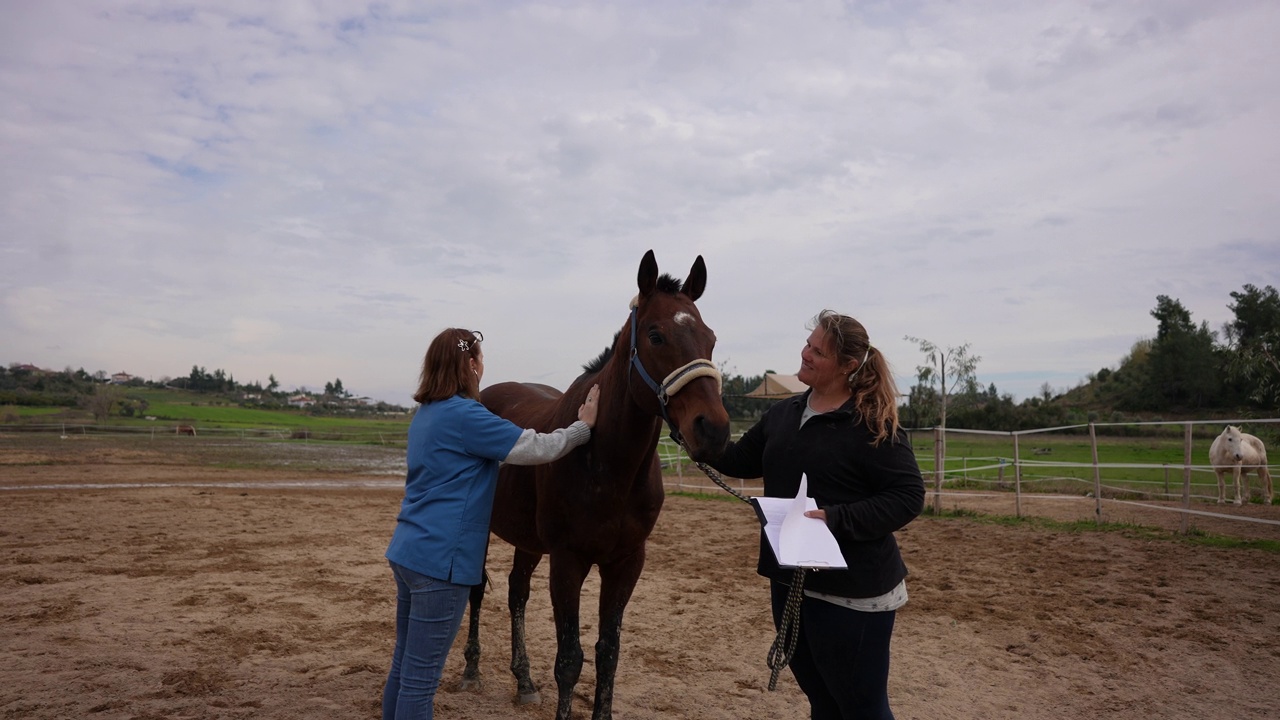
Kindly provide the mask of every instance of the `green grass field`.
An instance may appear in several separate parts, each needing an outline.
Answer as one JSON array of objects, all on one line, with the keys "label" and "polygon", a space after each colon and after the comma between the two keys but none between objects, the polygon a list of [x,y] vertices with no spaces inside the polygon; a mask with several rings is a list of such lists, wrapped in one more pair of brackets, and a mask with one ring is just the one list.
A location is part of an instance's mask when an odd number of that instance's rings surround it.
[{"label": "green grass field", "polygon": [[[1147,436],[1098,436],[1098,473],[1105,497],[1132,499],[1147,498],[1181,498],[1184,481],[1184,441],[1180,429],[1176,435],[1167,431]],[[1017,455],[1021,465],[1021,488],[1023,492],[1085,494],[1095,491],[1092,449],[1088,434],[1032,434],[1019,437]],[[944,466],[944,488],[1012,492],[1015,482],[1013,437],[1007,436],[948,432]],[[1208,450],[1213,438],[1194,437],[1192,443],[1190,493],[1194,496],[1217,498],[1217,480],[1209,467]],[[918,433],[912,436],[912,446],[929,488],[933,488],[935,467],[933,433]],[[679,451],[674,442],[664,437],[658,451],[667,463],[673,462]],[[1251,475],[1251,490],[1257,497],[1259,482]],[[1234,491],[1227,488],[1228,500]],[[1273,469],[1273,475],[1280,474],[1280,469]]]},{"label": "green grass field", "polygon": [[97,423],[86,410],[58,407],[0,407],[0,416],[16,417],[19,425],[29,429],[44,423],[66,426],[68,432],[129,432],[140,433],[173,432],[176,425],[193,425],[199,433],[217,435],[292,437],[384,443],[393,441],[403,443],[411,415],[375,416],[352,414],[313,415],[301,410],[243,407],[232,401],[215,396],[175,390],[130,387],[124,394],[128,400],[146,400],[147,406],[138,417],[115,416]]},{"label": "green grass field", "polygon": [[[244,408],[232,400],[178,390],[130,388],[125,397],[148,403],[141,417],[114,417],[97,424],[86,411],[66,408],[0,407],[0,431],[6,423],[25,429],[42,428],[81,433],[174,433],[176,425],[193,425],[201,436],[284,438],[403,446],[411,415],[377,416],[344,413],[315,415],[299,410]],[[1119,428],[1144,435],[1098,435],[1098,473],[1105,495],[1112,497],[1181,497],[1184,479],[1184,438],[1180,425]],[[1095,490],[1092,448],[1087,433],[1034,433],[1019,436],[1017,455],[1020,462],[1021,489],[1025,492],[1086,494]],[[943,482],[947,488],[1006,491],[1015,487],[1013,436],[948,432]],[[1217,498],[1217,479],[1209,468],[1208,449],[1218,428],[1207,425],[1197,428],[1192,441],[1190,491],[1193,496]],[[921,469],[932,488],[935,465],[932,431],[912,432],[911,441]],[[658,452],[668,467],[681,455],[673,442],[664,436]],[[751,424],[734,423],[734,434],[739,437]],[[1256,495],[1258,482],[1251,482]]]},{"label": "green grass field", "polygon": [[[1139,495],[1181,496],[1184,483],[1185,442],[1182,437],[1165,433],[1151,436],[1098,436],[1097,441],[1098,478],[1107,496],[1120,496],[1129,491]],[[1022,489],[1027,492],[1062,492],[1082,494],[1094,491],[1095,473],[1092,446],[1088,435],[1036,434],[1020,436],[1017,453],[1020,462]],[[949,433],[943,467],[946,486],[979,489],[1009,489],[1015,481],[1013,437]],[[1217,480],[1210,468],[1208,453],[1212,438],[1192,439],[1190,489],[1192,495],[1217,496]],[[935,464],[932,438],[913,438],[913,443],[921,469],[932,484]]]}]

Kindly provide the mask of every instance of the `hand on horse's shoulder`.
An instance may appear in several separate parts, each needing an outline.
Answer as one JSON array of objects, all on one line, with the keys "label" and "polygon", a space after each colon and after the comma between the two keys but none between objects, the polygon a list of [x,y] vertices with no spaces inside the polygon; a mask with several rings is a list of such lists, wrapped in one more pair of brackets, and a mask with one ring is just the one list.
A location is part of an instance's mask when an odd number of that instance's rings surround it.
[{"label": "hand on horse's shoulder", "polygon": [[593,429],[596,423],[598,408],[598,399],[599,389],[598,385],[593,385],[589,391],[586,399],[578,411],[578,419],[584,422]]}]

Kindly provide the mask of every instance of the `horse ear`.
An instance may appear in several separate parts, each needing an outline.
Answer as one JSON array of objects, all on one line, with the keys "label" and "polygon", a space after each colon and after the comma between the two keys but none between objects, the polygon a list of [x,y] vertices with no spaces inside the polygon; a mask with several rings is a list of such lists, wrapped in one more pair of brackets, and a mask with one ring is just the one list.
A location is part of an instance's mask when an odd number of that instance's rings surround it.
[{"label": "horse ear", "polygon": [[692,301],[697,301],[704,291],[706,284],[706,267],[702,256],[700,254],[696,259],[692,267],[689,275],[684,282],[680,291],[689,296]]},{"label": "horse ear", "polygon": [[638,273],[638,283],[639,293],[641,297],[646,297],[654,292],[658,277],[658,268],[655,256],[653,250],[649,250],[644,256],[641,261]]}]

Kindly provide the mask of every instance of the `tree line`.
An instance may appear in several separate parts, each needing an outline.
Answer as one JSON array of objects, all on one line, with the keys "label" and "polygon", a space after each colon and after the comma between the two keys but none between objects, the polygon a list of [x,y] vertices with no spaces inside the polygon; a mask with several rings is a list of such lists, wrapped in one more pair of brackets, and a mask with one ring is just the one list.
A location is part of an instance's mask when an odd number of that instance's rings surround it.
[{"label": "tree line", "polygon": [[[1177,299],[1159,294],[1151,314],[1155,321],[1154,336],[1137,340],[1116,367],[1105,367],[1089,374],[1078,387],[1058,391],[1045,382],[1037,395],[1015,403],[1012,394],[1000,392],[993,382],[984,387],[976,380],[980,358],[969,343],[946,347],[909,335],[905,339],[917,345],[925,360],[916,369],[915,382],[904,391],[899,409],[903,425],[914,428],[944,426],[991,430],[1018,430],[1102,422],[1122,422],[1201,413],[1238,413],[1242,416],[1273,415],[1280,407],[1280,295],[1274,287],[1245,284],[1241,290],[1230,293],[1233,318],[1215,332],[1205,322],[1195,323],[1189,310]],[[758,418],[769,402],[742,397],[761,382],[764,375],[746,376],[724,373],[725,405],[734,419]]]},{"label": "tree line", "polygon": [[[913,385],[904,393],[899,415],[906,427],[952,426],[971,429],[1016,430],[1081,424],[1094,421],[1121,422],[1156,416],[1222,412],[1272,416],[1280,407],[1280,293],[1271,285],[1261,288],[1248,284],[1230,294],[1232,318],[1216,332],[1205,322],[1195,323],[1189,310],[1177,299],[1159,294],[1150,314],[1155,321],[1154,336],[1137,340],[1115,368],[1105,367],[1088,375],[1085,382],[1070,390],[1057,391],[1045,383],[1038,395],[1015,403],[1011,394],[1000,392],[993,383],[983,388],[976,379],[980,359],[969,344],[944,348],[926,340],[908,336],[924,355]],[[89,400],[96,395],[117,394],[109,412],[125,415],[142,414],[146,400],[127,397],[127,387],[167,387],[224,395],[243,405],[283,407],[290,393],[282,391],[273,373],[267,383],[238,383],[230,372],[193,365],[188,375],[151,382],[136,377],[122,385],[125,391],[105,391],[109,377],[102,371],[90,374],[84,370],[42,371],[16,365],[0,368],[0,405],[94,407],[97,416],[103,403]],[[773,401],[744,397],[764,380],[764,374],[747,376],[729,372],[721,363],[724,403],[732,419],[750,421],[760,417]],[[337,378],[318,395],[317,411],[347,404],[352,395]],[[377,402],[373,411],[397,411],[405,409]]]},{"label": "tree line", "polygon": [[968,344],[942,349],[914,337],[927,361],[917,368],[917,379],[900,411],[905,425],[919,427],[941,424],[972,429],[1018,430],[1099,421],[1123,422],[1143,413],[1154,415],[1213,413],[1269,416],[1280,408],[1280,295],[1275,287],[1247,284],[1230,294],[1233,317],[1216,332],[1205,322],[1195,323],[1189,310],[1178,299],[1159,294],[1151,314],[1156,324],[1154,336],[1137,340],[1116,368],[1106,367],[1088,375],[1085,383],[1064,392],[1055,392],[1046,382],[1039,395],[1015,404],[1011,395],[1000,393],[993,384],[983,389],[976,380],[977,356],[972,355]]}]

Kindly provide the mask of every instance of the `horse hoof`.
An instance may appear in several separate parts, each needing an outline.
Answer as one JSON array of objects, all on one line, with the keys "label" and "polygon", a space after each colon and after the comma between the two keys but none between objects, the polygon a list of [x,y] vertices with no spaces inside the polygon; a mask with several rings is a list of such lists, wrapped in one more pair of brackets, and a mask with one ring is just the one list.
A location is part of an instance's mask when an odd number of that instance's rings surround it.
[{"label": "horse hoof", "polygon": [[518,695],[517,701],[517,705],[540,704],[541,702],[540,693],[536,691],[529,693],[522,693]]},{"label": "horse hoof", "polygon": [[479,691],[481,688],[481,681],[477,678],[464,678],[459,682],[458,689],[465,692]]}]

